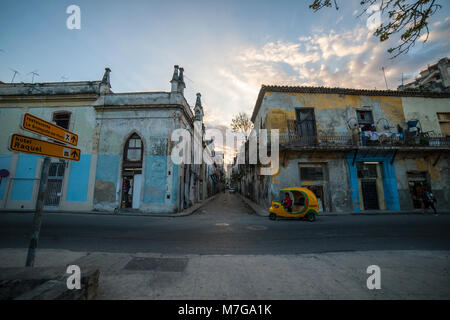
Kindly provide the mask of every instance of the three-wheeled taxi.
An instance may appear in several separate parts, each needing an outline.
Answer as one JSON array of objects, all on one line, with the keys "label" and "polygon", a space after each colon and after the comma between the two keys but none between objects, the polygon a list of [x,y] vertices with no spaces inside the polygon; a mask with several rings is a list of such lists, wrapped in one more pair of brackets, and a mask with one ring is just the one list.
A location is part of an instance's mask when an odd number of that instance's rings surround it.
[{"label": "three-wheeled taxi", "polygon": [[[270,213],[269,218],[274,221],[277,217],[296,218],[303,218],[311,222],[315,221],[316,216],[319,211],[319,207],[317,199],[314,193],[310,190],[306,188],[298,187],[293,187],[289,188],[285,188],[280,191],[279,201],[272,201],[272,204],[269,210]],[[286,199],[286,194],[288,194],[292,204],[288,207],[285,206],[286,202],[284,199]]]}]

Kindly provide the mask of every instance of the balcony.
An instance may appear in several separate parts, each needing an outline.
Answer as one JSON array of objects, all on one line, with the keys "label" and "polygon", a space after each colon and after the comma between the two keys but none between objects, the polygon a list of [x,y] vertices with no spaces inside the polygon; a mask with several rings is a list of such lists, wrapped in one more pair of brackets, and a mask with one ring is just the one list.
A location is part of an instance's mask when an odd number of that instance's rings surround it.
[{"label": "balcony", "polygon": [[371,133],[364,132],[354,136],[350,135],[332,136],[327,135],[307,136],[301,136],[295,131],[289,130],[284,132],[280,132],[280,146],[285,149],[295,149],[336,150],[347,151],[357,149],[394,149],[438,150],[450,150],[450,137],[444,137],[440,135],[434,135],[429,133],[416,136],[405,136],[401,134],[371,132]]}]

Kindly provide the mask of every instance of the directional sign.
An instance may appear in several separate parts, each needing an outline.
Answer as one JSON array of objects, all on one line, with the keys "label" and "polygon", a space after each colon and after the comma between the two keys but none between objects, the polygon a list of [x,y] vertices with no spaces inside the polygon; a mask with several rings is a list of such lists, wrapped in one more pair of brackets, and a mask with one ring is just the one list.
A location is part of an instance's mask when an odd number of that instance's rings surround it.
[{"label": "directional sign", "polygon": [[75,146],[77,145],[78,135],[71,132],[63,128],[51,123],[41,119],[35,116],[28,113],[25,113],[22,120],[22,128],[29,131],[42,135],[46,136],[59,141]]},{"label": "directional sign", "polygon": [[12,151],[16,151],[54,157],[75,161],[79,161],[81,153],[79,149],[74,148],[63,145],[58,144],[40,140],[17,134],[13,134],[10,140],[9,149]]}]

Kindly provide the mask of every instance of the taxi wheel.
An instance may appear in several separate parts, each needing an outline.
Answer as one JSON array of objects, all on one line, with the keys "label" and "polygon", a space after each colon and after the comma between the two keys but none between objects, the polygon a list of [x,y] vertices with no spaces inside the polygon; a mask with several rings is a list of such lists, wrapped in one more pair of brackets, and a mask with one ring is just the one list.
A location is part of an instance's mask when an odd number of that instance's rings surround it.
[{"label": "taxi wheel", "polygon": [[276,220],[276,215],[274,213],[270,213],[269,218],[271,220]]},{"label": "taxi wheel", "polygon": [[316,219],[315,214],[313,213],[308,213],[306,216],[306,220],[310,222],[314,222]]}]

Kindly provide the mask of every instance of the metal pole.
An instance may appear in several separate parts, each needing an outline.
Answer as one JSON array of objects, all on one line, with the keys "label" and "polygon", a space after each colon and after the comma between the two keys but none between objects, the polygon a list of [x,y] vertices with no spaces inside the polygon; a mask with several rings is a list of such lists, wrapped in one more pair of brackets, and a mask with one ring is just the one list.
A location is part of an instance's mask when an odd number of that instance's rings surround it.
[{"label": "metal pole", "polygon": [[50,157],[45,157],[43,162],[40,181],[35,213],[33,221],[33,231],[28,250],[27,258],[26,263],[26,267],[34,267],[35,255],[37,246],[41,227],[42,221],[42,210],[44,205],[46,190],[47,192],[48,179],[49,169],[51,161]]}]

